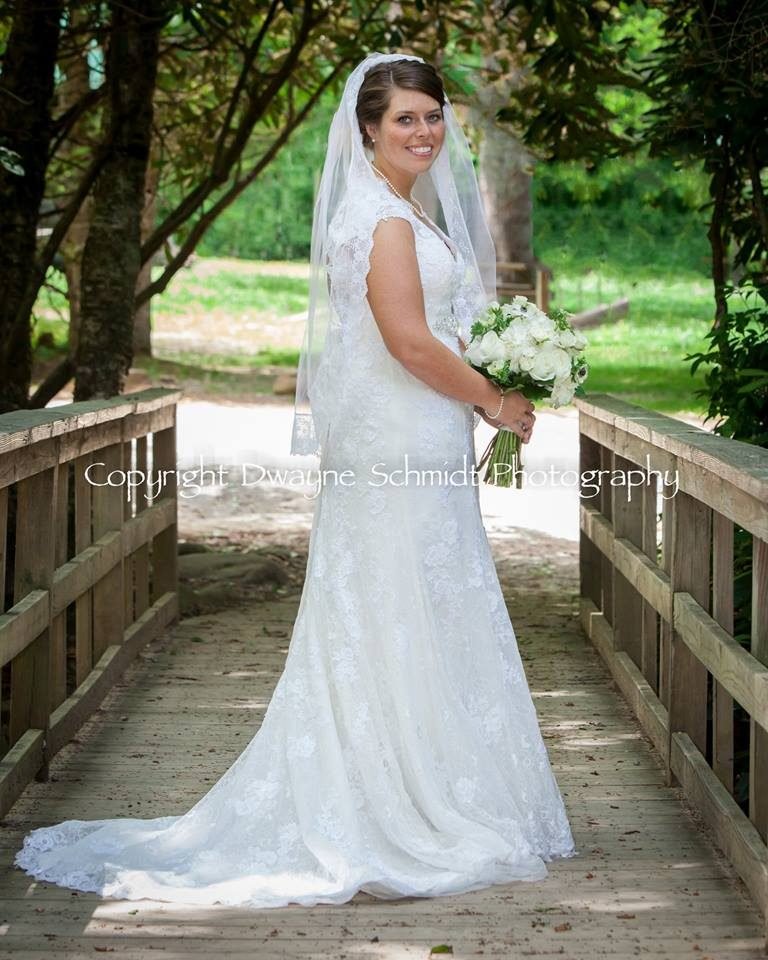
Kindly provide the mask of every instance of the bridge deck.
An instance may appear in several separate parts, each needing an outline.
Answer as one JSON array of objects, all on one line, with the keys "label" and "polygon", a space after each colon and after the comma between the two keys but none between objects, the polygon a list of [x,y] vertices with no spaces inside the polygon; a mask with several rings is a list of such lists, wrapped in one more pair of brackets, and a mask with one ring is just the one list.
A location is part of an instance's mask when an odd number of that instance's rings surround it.
[{"label": "bridge deck", "polygon": [[254,733],[282,666],[299,595],[267,604],[244,606],[214,617],[190,618],[147,647],[81,732],[52,762],[50,782],[30,784],[0,829],[0,956],[26,960],[91,957],[102,952],[133,960],[203,956],[276,958],[426,958],[437,944],[451,945],[454,957],[519,957],[557,955],[573,960],[647,955],[721,960],[764,957],[761,918],[735,874],[680,799],[677,789],[665,787],[663,771],[595,652],[582,636],[575,615],[576,546],[566,541],[536,541],[537,553],[547,561],[532,562],[528,534],[492,540],[543,730],[570,815],[580,856],[550,865],[550,877],[539,883],[510,884],[459,896],[384,902],[362,894],[344,906],[253,911],[219,906],[204,908],[145,901],[111,901],[35,882],[10,864],[24,832],[35,826],[73,817],[157,816],[183,812],[222,774]]}]

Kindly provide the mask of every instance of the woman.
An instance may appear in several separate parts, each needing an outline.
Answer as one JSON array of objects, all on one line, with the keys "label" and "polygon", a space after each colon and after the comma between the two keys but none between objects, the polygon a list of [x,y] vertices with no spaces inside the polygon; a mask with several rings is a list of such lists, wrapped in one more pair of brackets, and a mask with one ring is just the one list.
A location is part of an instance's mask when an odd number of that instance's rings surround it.
[{"label": "woman", "polygon": [[[469,152],[434,69],[419,58],[373,53],[352,72],[332,125],[313,226],[310,310],[300,366],[292,450],[320,452],[325,481],[316,501],[306,579],[285,665],[258,733],[219,781],[184,816],[68,822],[30,832],[15,863],[39,879],[112,897],[255,907],[347,902],[359,889],[382,898],[451,894],[514,880],[538,880],[547,875],[546,861],[575,854],[567,816],[551,770],[481,519],[474,475],[473,406],[528,439],[533,423],[532,405],[516,392],[504,395],[460,359],[473,314],[493,293],[493,248],[482,216]],[[410,195],[418,189],[446,231]]]}]

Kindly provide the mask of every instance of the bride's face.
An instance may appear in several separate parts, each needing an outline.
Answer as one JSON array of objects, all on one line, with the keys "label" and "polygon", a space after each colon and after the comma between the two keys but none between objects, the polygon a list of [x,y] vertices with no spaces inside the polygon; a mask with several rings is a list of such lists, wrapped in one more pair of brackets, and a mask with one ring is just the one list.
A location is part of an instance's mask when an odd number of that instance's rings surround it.
[{"label": "bride's face", "polygon": [[441,149],[445,135],[445,125],[440,104],[430,96],[419,91],[396,88],[392,92],[389,105],[378,126],[367,125],[368,135],[375,141],[374,148],[375,161],[413,178],[431,166]]}]

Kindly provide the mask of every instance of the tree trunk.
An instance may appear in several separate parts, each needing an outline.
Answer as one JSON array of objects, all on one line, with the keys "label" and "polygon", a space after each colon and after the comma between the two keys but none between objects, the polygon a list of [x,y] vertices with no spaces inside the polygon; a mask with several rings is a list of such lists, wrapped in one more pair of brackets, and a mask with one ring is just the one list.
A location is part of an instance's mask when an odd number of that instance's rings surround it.
[{"label": "tree trunk", "polygon": [[[89,195],[82,204],[62,241],[59,252],[63,260],[63,267],[67,282],[67,294],[69,310],[69,335],[68,352],[70,358],[75,358],[78,348],[81,306],[82,257],[90,225],[93,199]],[[58,91],[58,112],[63,115],[85,99],[90,89],[88,64],[84,47],[76,46],[68,56],[61,59],[60,68],[63,78]],[[66,161],[72,164],[76,172],[67,201],[75,192],[79,184],[79,167],[83,162],[83,147],[91,151],[95,150],[96,144],[91,142],[86,116],[74,125],[59,151],[59,155]],[[84,28],[89,14],[80,7],[71,11],[72,25],[77,28]]]},{"label": "tree trunk", "polygon": [[140,225],[150,147],[153,102],[160,34],[167,5],[163,0],[134,0],[130,4],[114,2],[110,5],[112,18],[107,63],[108,102],[107,107],[107,133],[108,155],[95,186],[91,226],[83,255],[82,276],[81,325],[76,365],[75,400],[119,395],[132,360],[134,299],[140,267]]},{"label": "tree trunk", "polygon": [[497,110],[508,105],[518,78],[513,74],[480,89],[470,112],[472,122],[481,132],[478,163],[478,181],[491,233],[496,249],[498,261],[517,262],[533,265],[535,261],[533,250],[532,156],[520,141],[508,128],[495,121]]},{"label": "tree trunk", "polygon": [[[157,211],[157,192],[159,177],[159,166],[150,162],[147,171],[144,200],[140,229],[142,245],[154,231]],[[151,337],[151,298],[139,304],[135,310],[133,336],[133,353],[147,356],[152,356]],[[142,266],[139,272],[136,289],[136,294],[152,282],[152,262],[154,258],[150,258]]]},{"label": "tree trunk", "polygon": [[62,4],[57,0],[21,0],[17,4],[3,61],[0,82],[0,145],[17,153],[24,173],[15,173],[0,164],[0,412],[27,407],[32,361],[30,317],[26,307],[28,287],[34,268],[39,207],[43,198],[51,132],[50,104],[54,87],[54,69],[57,57]]}]

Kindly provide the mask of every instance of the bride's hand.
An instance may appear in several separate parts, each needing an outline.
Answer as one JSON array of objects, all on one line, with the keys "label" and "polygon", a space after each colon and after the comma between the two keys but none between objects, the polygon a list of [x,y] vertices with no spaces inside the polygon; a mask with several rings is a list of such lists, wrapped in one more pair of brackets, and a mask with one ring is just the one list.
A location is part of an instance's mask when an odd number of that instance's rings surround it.
[{"label": "bride's hand", "polygon": [[506,426],[519,436],[524,443],[529,442],[535,421],[534,406],[519,390],[506,391],[501,416],[497,419],[491,418],[483,408],[478,408],[481,415],[489,424],[495,427]]}]

